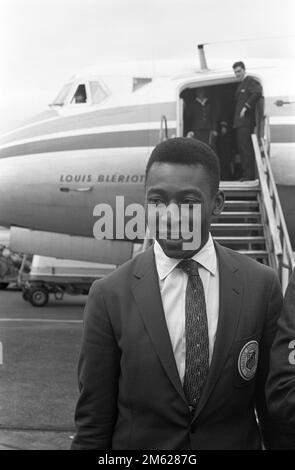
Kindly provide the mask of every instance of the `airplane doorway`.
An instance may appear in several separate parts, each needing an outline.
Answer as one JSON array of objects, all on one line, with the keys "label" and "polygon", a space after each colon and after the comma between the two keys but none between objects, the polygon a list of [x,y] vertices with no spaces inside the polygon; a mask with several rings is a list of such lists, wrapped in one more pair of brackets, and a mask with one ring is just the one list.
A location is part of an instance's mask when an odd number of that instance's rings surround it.
[{"label": "airplane doorway", "polygon": [[[233,122],[235,107],[235,94],[238,84],[237,80],[232,80],[229,82],[211,85],[195,84],[190,83],[180,92],[180,112],[179,135],[183,136],[196,138],[203,141],[211,146],[216,152],[220,160],[221,174],[221,181],[239,180],[242,175],[242,167],[240,157],[238,154],[234,129],[233,128]],[[256,104],[256,122],[255,133],[261,136],[263,132],[264,122],[264,104],[262,99]]]}]

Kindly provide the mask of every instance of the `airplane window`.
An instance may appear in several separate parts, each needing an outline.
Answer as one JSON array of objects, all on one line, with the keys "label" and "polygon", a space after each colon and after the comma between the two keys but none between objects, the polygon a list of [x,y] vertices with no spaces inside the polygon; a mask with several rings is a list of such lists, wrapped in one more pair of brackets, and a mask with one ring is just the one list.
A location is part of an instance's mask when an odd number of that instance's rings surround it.
[{"label": "airplane window", "polygon": [[89,82],[91,94],[93,104],[98,104],[104,100],[106,98],[107,94],[101,86],[99,82],[97,81],[91,81]]},{"label": "airplane window", "polygon": [[151,78],[147,78],[135,77],[133,79],[133,92],[134,92],[138,89],[142,87],[148,83],[149,83],[153,80]]},{"label": "airplane window", "polygon": [[69,83],[63,86],[63,87],[54,100],[51,105],[54,106],[62,106],[64,105],[69,92],[73,84]]},{"label": "airplane window", "polygon": [[87,97],[85,84],[80,84],[77,88],[75,93],[71,101],[71,103],[75,103],[77,104],[82,103],[86,103],[87,101]]}]

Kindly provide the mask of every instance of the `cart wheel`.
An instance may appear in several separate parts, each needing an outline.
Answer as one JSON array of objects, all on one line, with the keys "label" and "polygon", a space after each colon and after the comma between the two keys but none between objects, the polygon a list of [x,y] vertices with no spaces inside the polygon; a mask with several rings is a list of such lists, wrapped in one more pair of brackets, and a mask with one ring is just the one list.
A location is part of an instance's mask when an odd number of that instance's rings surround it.
[{"label": "cart wheel", "polygon": [[5,282],[0,282],[0,290],[4,290],[8,287],[9,283]]},{"label": "cart wheel", "polygon": [[30,290],[28,294],[28,299],[32,305],[36,307],[40,307],[46,305],[48,301],[49,297],[48,291],[45,288],[41,287],[35,287],[31,289]]}]

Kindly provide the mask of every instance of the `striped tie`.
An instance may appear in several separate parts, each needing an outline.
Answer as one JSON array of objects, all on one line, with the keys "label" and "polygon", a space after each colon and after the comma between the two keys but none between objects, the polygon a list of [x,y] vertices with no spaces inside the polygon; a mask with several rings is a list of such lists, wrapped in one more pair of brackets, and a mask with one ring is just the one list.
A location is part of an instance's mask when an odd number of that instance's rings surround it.
[{"label": "striped tie", "polygon": [[203,285],[198,270],[198,263],[191,259],[187,260],[183,260],[176,266],[181,269],[188,275],[188,279],[186,291],[185,310],[185,324],[186,352],[185,371],[183,387],[189,406],[195,408],[200,398],[203,386],[207,377],[209,369],[209,345],[208,330],[205,298]]}]

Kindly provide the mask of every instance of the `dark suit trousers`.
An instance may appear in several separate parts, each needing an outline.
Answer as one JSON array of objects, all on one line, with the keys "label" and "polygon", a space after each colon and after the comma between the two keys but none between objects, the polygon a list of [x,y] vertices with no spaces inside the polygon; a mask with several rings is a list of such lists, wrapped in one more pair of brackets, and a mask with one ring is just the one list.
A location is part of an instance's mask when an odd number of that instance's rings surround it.
[{"label": "dark suit trousers", "polygon": [[233,178],[232,168],[233,162],[233,155],[235,147],[234,134],[230,128],[225,135],[221,134],[218,138],[217,145],[217,154],[219,158],[220,162],[221,172],[221,180],[232,180]]},{"label": "dark suit trousers", "polygon": [[202,129],[196,129],[198,130],[194,130],[194,134],[195,138],[209,145],[216,151],[216,139],[215,137],[211,135],[211,131],[210,130]]},{"label": "dark suit trousers", "polygon": [[246,127],[237,127],[236,130],[236,137],[238,153],[240,154],[243,171],[243,177],[253,179],[255,178],[255,156],[251,136],[253,132],[252,128]]}]

